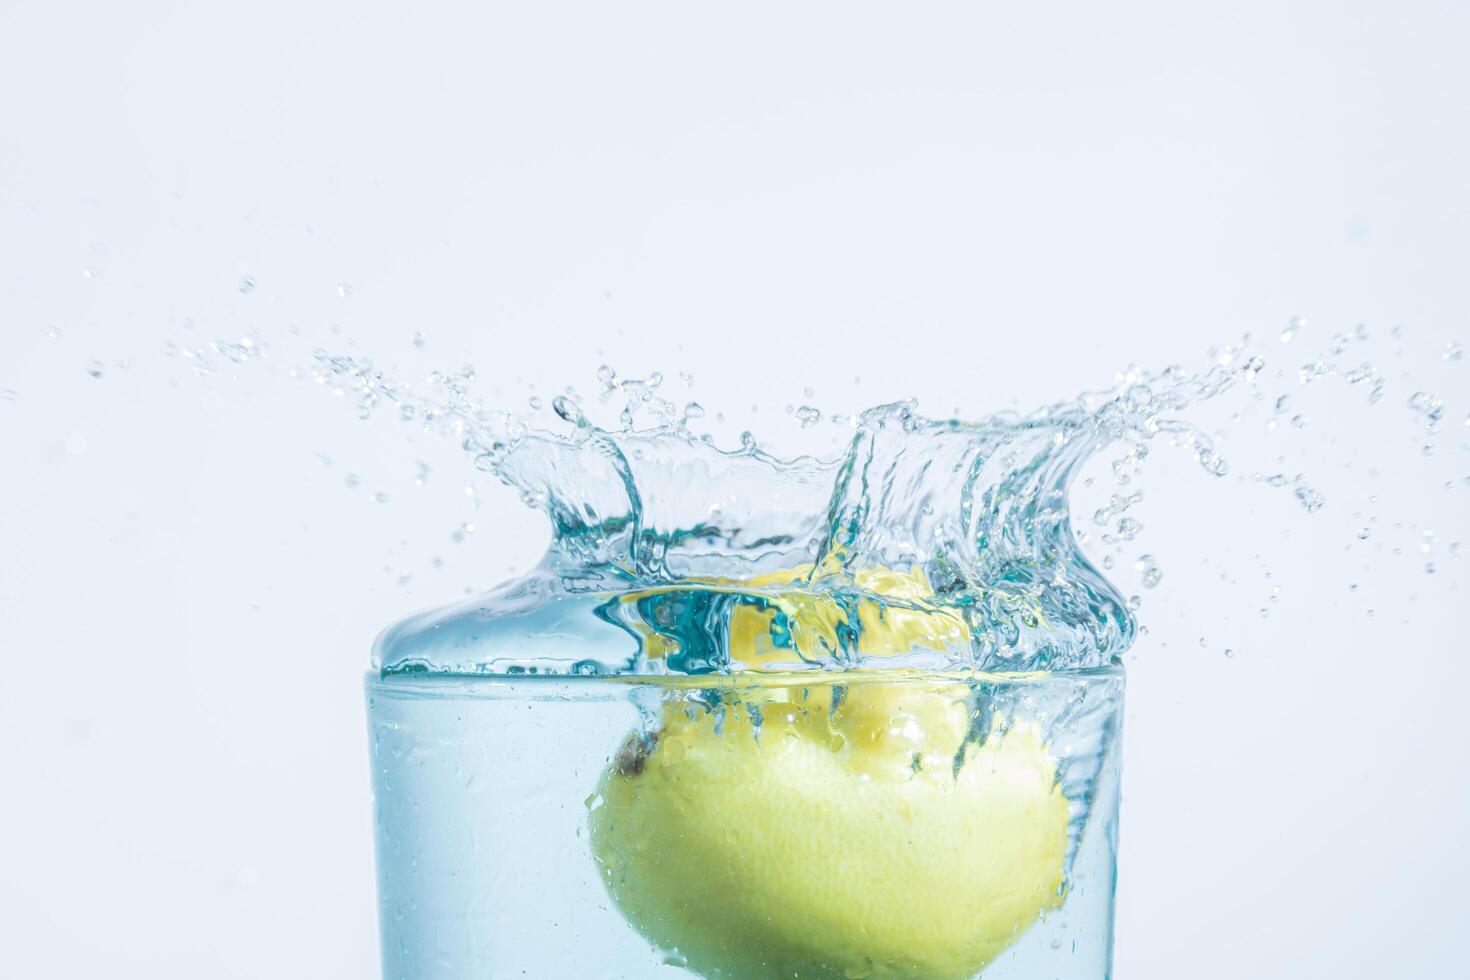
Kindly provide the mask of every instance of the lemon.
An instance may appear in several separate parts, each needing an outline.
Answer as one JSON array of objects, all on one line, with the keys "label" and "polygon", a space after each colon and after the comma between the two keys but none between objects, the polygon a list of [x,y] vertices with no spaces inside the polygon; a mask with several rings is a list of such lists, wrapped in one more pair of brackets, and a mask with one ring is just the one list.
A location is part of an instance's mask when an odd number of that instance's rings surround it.
[{"label": "lemon", "polygon": [[[1036,730],[998,718],[977,732],[967,685],[918,675],[895,681],[871,676],[843,685],[792,686],[791,680],[736,681],[715,705],[670,695],[655,734],[631,733],[603,775],[588,818],[592,853],[609,894],[626,919],[657,947],[677,956],[697,975],[738,980],[762,978],[972,978],[1062,899],[1069,809],[1057,783],[1055,762]],[[897,649],[950,633],[953,624],[911,613],[863,632],[867,644]],[[759,659],[761,612],[742,622],[731,617],[731,651]]]}]

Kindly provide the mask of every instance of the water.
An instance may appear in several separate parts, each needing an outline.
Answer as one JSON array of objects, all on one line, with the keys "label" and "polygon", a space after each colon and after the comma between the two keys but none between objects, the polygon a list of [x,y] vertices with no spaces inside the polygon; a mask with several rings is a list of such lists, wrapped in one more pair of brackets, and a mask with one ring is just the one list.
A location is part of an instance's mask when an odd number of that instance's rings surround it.
[{"label": "water", "polygon": [[[762,675],[755,684],[667,678],[378,676],[369,677],[384,974],[388,978],[606,977],[962,977],[983,965],[986,980],[1096,980],[1110,969],[1123,677],[1115,667],[1095,671],[943,677],[872,673],[837,687]],[[822,743],[872,720],[830,712],[834,691],[856,703],[918,705],[895,751]],[[1048,748],[1036,757],[1056,767],[1056,783],[945,792],[986,782],[994,765],[1029,765],[1038,739]],[[947,742],[922,710],[931,700],[955,705],[967,728]],[[938,749],[937,771],[913,773],[906,755],[918,746]],[[787,706],[811,732],[781,734],[776,705]],[[955,778],[950,757],[961,741],[975,754]],[[740,717],[758,703],[765,713],[760,737]]]},{"label": "water", "polygon": [[[468,372],[436,378],[447,400],[415,399],[362,361],[321,355],[319,380],[354,392],[360,415],[384,406],[453,434],[480,470],[495,474],[551,519],[553,542],[540,567],[486,595],[402,621],[379,638],[369,679],[385,972],[390,977],[608,976],[795,977],[1105,977],[1110,969],[1123,679],[1117,660],[1134,638],[1137,597],[1124,598],[1082,554],[1066,500],[1077,467],[1104,447],[1125,442],[1134,461],[1164,432],[1216,477],[1229,470],[1208,437],[1170,414],[1256,378],[1258,357],[1195,376],[1171,369],[1025,416],[1006,413],[976,422],[924,418],[905,402],[863,412],[842,454],[782,459],[763,452],[749,432],[729,451],[689,431],[696,413],[656,396],[660,380],[602,376],[606,397],[622,400],[619,429],[597,428],[569,395],[552,402],[571,432],[544,432],[467,399]],[[1125,542],[1139,533],[1130,490],[1093,517]]]}]

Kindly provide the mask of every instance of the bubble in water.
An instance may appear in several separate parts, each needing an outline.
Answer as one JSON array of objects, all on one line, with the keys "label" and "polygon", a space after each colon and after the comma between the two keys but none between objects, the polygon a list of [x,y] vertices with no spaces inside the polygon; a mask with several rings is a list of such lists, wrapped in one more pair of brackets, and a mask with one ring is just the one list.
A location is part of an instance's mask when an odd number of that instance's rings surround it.
[{"label": "bubble in water", "polygon": [[1150,554],[1144,554],[1139,557],[1135,563],[1135,568],[1139,571],[1142,584],[1147,588],[1151,589],[1157,587],[1162,578],[1162,572],[1155,557]]},{"label": "bubble in water", "polygon": [[256,282],[252,276],[246,275],[239,280],[237,287],[238,291],[242,294],[250,294],[256,287]]},{"label": "bubble in water", "polygon": [[1292,316],[1288,321],[1287,325],[1283,328],[1280,335],[1280,339],[1282,343],[1286,343],[1290,342],[1299,330],[1306,325],[1305,319],[1301,316]]}]

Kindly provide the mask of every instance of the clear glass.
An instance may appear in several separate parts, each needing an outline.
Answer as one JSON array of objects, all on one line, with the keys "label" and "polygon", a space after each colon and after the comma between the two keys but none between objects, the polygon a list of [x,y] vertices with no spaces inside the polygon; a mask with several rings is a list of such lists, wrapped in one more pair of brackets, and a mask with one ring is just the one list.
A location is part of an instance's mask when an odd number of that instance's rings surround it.
[{"label": "clear glass", "polygon": [[1110,976],[1119,791],[1123,672],[1112,668],[1048,673],[944,675],[887,674],[732,677],[368,676],[367,687],[374,785],[383,971],[386,980],[461,980],[509,977],[878,977],[1094,980]]}]

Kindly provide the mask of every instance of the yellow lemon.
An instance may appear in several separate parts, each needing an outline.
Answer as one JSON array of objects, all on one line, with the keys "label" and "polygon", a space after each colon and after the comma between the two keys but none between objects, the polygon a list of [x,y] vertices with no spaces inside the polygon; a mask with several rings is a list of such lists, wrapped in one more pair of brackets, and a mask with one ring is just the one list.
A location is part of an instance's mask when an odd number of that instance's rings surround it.
[{"label": "yellow lemon", "polygon": [[[593,854],[610,895],[626,919],[655,945],[679,956],[699,975],[739,980],[762,978],[972,978],[1063,898],[1063,864],[1067,846],[1068,804],[1057,784],[1055,762],[1036,731],[998,719],[985,732],[974,731],[967,686],[933,678],[873,679],[842,685],[791,686],[791,679],[740,682],[726,690],[720,706],[670,697],[657,734],[632,733],[603,776],[588,819]],[[865,623],[866,643],[899,649],[949,634],[954,625],[929,613],[906,613],[913,618]],[[759,660],[764,613],[752,609],[747,622],[731,617],[731,651]]]}]

